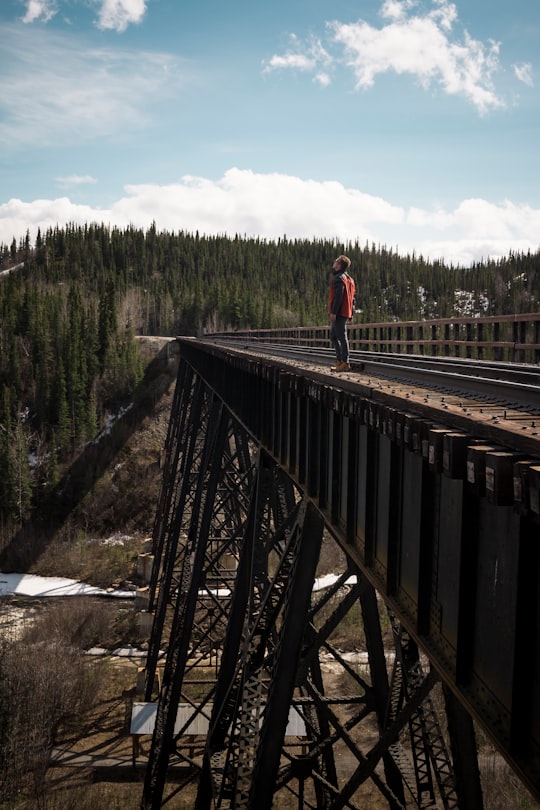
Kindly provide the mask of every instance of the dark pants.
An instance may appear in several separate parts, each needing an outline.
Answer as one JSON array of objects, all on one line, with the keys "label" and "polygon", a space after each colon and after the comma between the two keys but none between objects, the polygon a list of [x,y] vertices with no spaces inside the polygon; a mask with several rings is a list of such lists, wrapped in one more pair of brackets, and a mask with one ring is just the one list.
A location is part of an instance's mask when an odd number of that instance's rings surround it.
[{"label": "dark pants", "polygon": [[333,345],[335,352],[337,361],[349,362],[349,345],[346,328],[347,322],[347,318],[342,316],[336,316],[336,320],[331,322],[330,333],[330,340]]}]

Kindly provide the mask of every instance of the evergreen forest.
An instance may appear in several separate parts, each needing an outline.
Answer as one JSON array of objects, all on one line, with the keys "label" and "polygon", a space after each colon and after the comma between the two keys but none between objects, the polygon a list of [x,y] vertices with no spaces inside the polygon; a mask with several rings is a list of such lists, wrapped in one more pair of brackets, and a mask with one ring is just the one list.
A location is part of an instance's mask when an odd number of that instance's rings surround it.
[{"label": "evergreen forest", "polygon": [[60,470],[101,430],[107,418],[127,405],[143,371],[135,335],[194,335],[230,329],[325,325],[328,284],[333,258],[343,252],[351,258],[351,272],[357,284],[357,322],[430,319],[440,317],[511,314],[538,310],[540,287],[540,253],[517,254],[465,268],[408,255],[380,246],[322,240],[260,239],[163,232],[156,229],[118,228],[91,224],[50,229],[31,243],[29,235],[8,245],[0,244],[0,532],[20,524],[57,482]]}]

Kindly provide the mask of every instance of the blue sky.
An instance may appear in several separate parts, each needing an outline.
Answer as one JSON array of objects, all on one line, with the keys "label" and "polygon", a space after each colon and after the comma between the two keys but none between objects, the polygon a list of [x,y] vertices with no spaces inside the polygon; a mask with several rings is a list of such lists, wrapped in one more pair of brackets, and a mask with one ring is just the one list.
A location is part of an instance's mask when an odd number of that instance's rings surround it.
[{"label": "blue sky", "polygon": [[1,0],[0,15],[0,243],[58,224],[94,222],[147,227],[154,221],[159,229],[247,236],[357,240],[460,264],[540,247],[539,78],[540,2],[531,0],[365,0],[273,0],[267,4],[247,0]]}]

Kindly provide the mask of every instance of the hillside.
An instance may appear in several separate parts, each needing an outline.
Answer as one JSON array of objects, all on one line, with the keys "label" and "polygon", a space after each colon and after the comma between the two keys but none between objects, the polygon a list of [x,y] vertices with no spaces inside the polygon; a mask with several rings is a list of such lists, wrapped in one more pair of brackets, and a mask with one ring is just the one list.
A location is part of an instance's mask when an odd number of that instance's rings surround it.
[{"label": "hillside", "polygon": [[54,490],[23,526],[13,535],[0,554],[0,570],[71,576],[102,586],[110,585],[108,565],[89,564],[86,549],[98,540],[119,534],[133,538],[133,546],[151,534],[162,479],[161,462],[168,425],[178,364],[177,344],[169,338],[145,337],[138,340],[145,368],[144,376],[133,394],[132,401],[109,419],[101,433],[88,443],[65,471]]},{"label": "hillside", "polygon": [[[141,403],[142,411],[133,431],[119,447],[111,463],[74,510],[73,519],[87,531],[97,536],[103,537],[115,532],[130,534],[151,534],[162,477],[161,465],[173,398],[178,363],[177,346],[170,338],[156,337],[143,337],[138,339],[147,371],[141,387],[145,394],[145,401]],[[168,360],[166,353],[174,352]]]}]

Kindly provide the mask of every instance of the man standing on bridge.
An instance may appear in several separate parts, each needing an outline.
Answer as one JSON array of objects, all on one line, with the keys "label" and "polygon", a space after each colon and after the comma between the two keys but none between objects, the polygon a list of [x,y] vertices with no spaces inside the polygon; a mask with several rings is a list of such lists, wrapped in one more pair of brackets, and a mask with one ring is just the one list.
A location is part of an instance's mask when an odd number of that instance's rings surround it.
[{"label": "man standing on bridge", "polygon": [[349,345],[346,326],[348,321],[352,319],[354,308],[355,284],[353,279],[348,273],[351,261],[347,256],[341,255],[333,262],[333,273],[330,285],[328,309],[331,321],[330,332],[330,339],[336,354],[336,365],[331,367],[331,371],[350,371],[349,356]]}]

